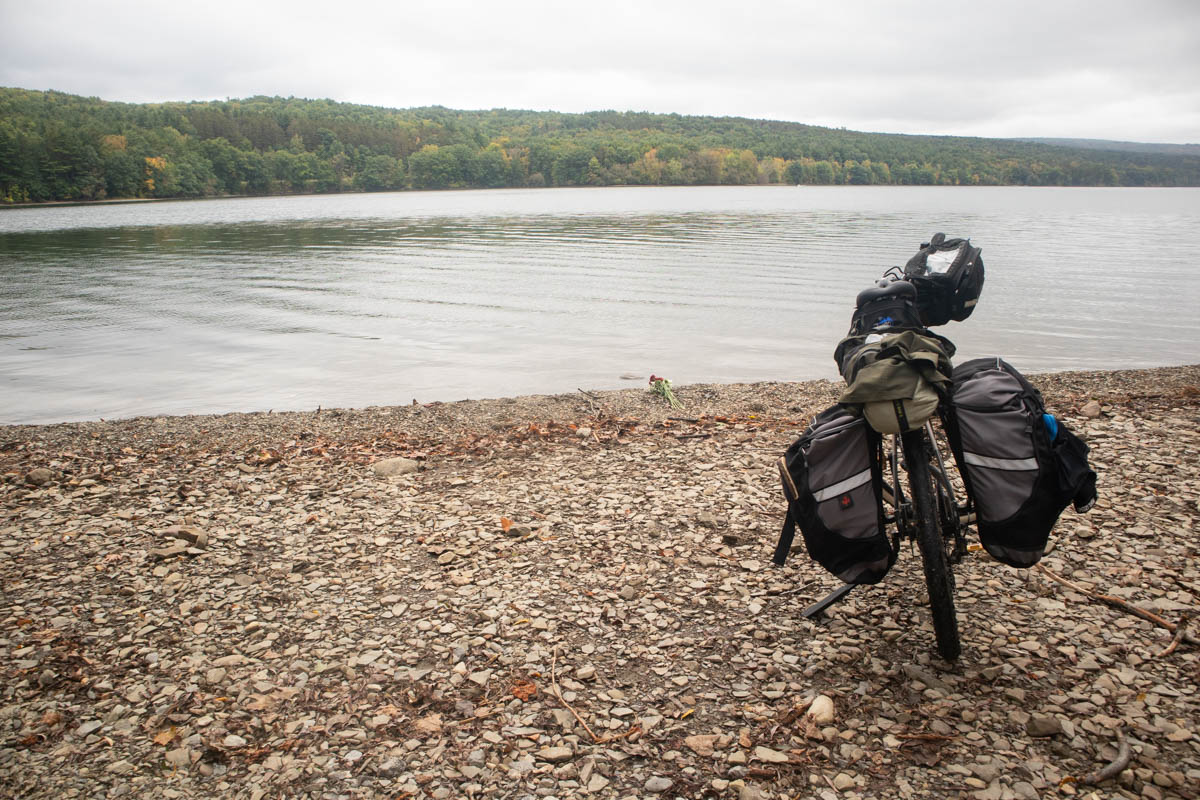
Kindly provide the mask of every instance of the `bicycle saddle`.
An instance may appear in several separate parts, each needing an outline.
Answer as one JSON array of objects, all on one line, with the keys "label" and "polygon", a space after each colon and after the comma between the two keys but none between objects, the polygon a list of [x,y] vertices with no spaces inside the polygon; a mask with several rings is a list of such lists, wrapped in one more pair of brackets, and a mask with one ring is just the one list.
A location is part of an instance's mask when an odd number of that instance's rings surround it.
[{"label": "bicycle saddle", "polygon": [[874,302],[883,299],[897,297],[909,297],[915,301],[917,293],[915,286],[911,282],[899,280],[888,282],[881,280],[877,285],[864,290],[857,295],[856,302],[856,307],[861,308],[868,303]]}]

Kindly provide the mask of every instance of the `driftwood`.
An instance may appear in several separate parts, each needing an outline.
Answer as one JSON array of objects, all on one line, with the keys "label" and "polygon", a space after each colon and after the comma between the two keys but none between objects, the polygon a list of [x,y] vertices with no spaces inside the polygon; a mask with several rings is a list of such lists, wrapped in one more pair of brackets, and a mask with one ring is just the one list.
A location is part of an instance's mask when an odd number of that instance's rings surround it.
[{"label": "driftwood", "polygon": [[556,674],[557,646],[552,655],[551,680],[553,692],[560,703],[570,712],[596,744],[602,744],[626,738],[642,732],[641,727],[636,725],[623,733],[603,737],[599,737],[594,733],[583,719],[563,697],[557,683]]},{"label": "driftwood", "polygon": [[1132,750],[1123,728],[1118,728],[1116,732],[1118,747],[1118,751],[1113,761],[1107,765],[1088,774],[1079,779],[1079,783],[1089,785],[1096,785],[1118,775],[1128,766],[1132,759]]},{"label": "driftwood", "polygon": [[[1186,622],[1181,625],[1175,624],[1152,612],[1137,607],[1117,597],[1092,591],[1068,580],[1058,575],[1042,564],[1038,564],[1033,567],[1053,580],[1066,586],[1076,592],[1097,601],[1126,612],[1150,622],[1175,634],[1181,627],[1185,629],[1182,633],[1178,634],[1180,641],[1186,641],[1193,644],[1198,643],[1196,637],[1186,632]],[[1161,655],[1170,654],[1165,651]],[[1174,647],[1168,649],[1173,652]]]},{"label": "driftwood", "polygon": [[1172,639],[1169,645],[1154,657],[1161,658],[1172,654],[1187,634],[1187,629],[1191,619],[1187,616],[1184,616],[1179,623]]}]

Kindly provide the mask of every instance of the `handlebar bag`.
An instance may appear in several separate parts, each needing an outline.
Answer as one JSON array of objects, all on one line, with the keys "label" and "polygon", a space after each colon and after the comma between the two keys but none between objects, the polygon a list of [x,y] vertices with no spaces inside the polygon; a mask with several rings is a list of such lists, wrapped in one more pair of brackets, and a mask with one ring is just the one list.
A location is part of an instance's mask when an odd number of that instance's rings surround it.
[{"label": "handlebar bag", "polygon": [[1013,567],[1030,567],[1042,559],[1050,532],[1064,509],[1073,502],[1078,511],[1087,511],[1096,500],[1096,475],[1087,462],[1088,446],[1061,421],[1046,413],[1042,396],[1019,371],[999,358],[982,358],[963,363],[954,370],[950,400],[941,410],[946,431],[971,503],[975,507],[980,540],[990,556]]},{"label": "handlebar bag", "polygon": [[795,527],[799,527],[810,557],[847,584],[873,584],[882,580],[894,562],[895,556],[884,529],[882,503],[881,438],[854,409],[835,405],[818,414],[807,429],[788,449],[778,463],[788,511],[773,561],[781,567],[790,551]]},{"label": "handlebar bag", "polygon": [[963,321],[972,314],[982,291],[984,280],[984,267],[980,248],[972,245],[969,239],[956,238],[946,239],[944,233],[936,233],[904,266],[904,278],[916,286],[917,292],[916,302],[923,325],[927,327],[947,324],[950,320]]}]

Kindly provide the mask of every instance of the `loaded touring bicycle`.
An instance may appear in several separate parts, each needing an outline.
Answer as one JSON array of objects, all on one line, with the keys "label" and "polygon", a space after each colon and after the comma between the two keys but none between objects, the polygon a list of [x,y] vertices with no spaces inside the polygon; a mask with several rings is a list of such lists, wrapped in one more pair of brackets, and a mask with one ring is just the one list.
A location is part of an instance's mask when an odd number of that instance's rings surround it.
[{"label": "loaded touring bicycle", "polygon": [[[861,584],[879,583],[894,563],[904,540],[915,541],[922,558],[938,652],[949,661],[961,652],[954,600],[954,568],[967,552],[967,528],[975,526],[984,549],[993,557],[1015,567],[1030,567],[1042,557],[1051,527],[1068,504],[1083,512],[1095,501],[1095,474],[1087,464],[1087,446],[1044,408],[1040,394],[1015,368],[998,358],[977,359],[953,367],[954,344],[929,328],[971,316],[982,290],[984,274],[980,249],[964,239],[948,239],[938,233],[902,268],[892,267],[877,284],[859,294],[849,333],[838,345],[834,356],[848,387],[837,404],[820,413],[778,462],[788,509],[773,561],[783,566],[799,527],[809,555],[845,584],[804,611],[814,617]],[[962,481],[954,480],[952,462]]]}]

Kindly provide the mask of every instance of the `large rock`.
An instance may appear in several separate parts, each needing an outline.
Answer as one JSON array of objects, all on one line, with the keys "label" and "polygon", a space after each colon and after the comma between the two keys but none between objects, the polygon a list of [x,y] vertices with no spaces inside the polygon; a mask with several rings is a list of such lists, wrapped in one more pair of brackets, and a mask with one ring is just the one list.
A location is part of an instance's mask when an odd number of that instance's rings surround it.
[{"label": "large rock", "polygon": [[25,481],[30,484],[36,486],[42,486],[54,479],[55,474],[52,470],[45,468],[35,468],[25,475]]},{"label": "large rock", "polygon": [[1057,718],[1045,715],[1035,714],[1031,718],[1026,725],[1026,731],[1031,737],[1040,738],[1054,736],[1062,732],[1062,724]]},{"label": "large rock", "polygon": [[390,477],[413,473],[419,471],[419,462],[414,460],[402,457],[395,457],[377,462],[372,465],[372,469],[377,477]]},{"label": "large rock", "polygon": [[835,717],[835,709],[832,699],[824,695],[818,695],[813,701],[806,713],[807,717],[817,724],[827,724],[833,721]]}]

